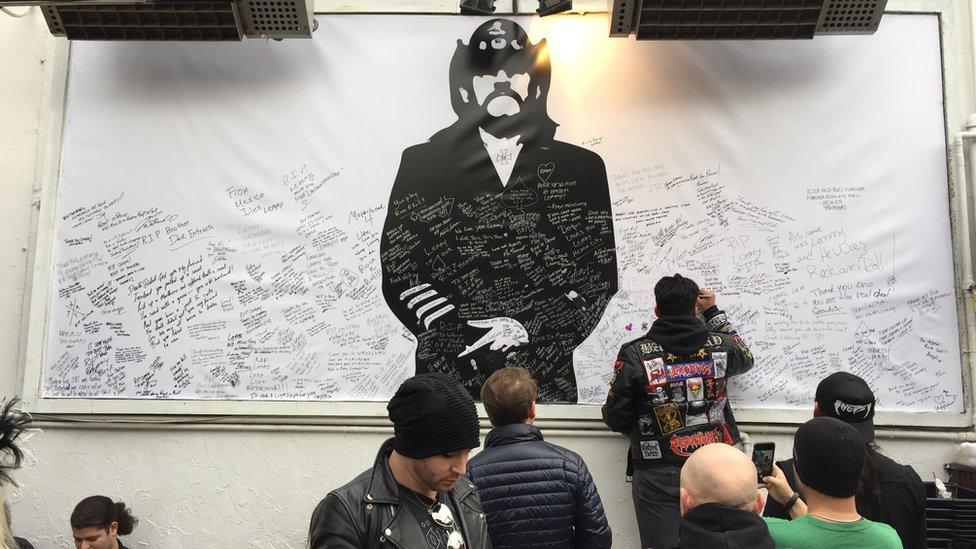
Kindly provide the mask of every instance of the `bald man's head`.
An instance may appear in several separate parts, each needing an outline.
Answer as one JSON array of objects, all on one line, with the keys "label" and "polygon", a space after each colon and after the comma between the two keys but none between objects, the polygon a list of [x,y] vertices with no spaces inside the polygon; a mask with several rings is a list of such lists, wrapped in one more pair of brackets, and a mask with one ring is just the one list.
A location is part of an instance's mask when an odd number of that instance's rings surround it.
[{"label": "bald man's head", "polygon": [[758,493],[757,472],[756,467],[744,453],[732,446],[720,443],[714,443],[702,447],[695,451],[682,467],[680,476],[681,508],[682,515],[696,506],[706,503],[714,502],[760,514],[763,506],[762,496]]}]

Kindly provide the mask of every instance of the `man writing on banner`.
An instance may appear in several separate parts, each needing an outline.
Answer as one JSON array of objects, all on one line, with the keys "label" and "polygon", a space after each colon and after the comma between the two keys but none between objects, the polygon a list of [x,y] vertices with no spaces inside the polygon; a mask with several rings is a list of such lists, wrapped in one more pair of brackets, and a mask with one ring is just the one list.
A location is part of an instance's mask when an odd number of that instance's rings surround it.
[{"label": "man writing on banner", "polygon": [[655,321],[647,334],[623,346],[616,361],[613,381],[602,411],[604,421],[611,429],[628,435],[631,442],[629,451],[633,474],[633,495],[642,548],[672,548],[677,542],[679,518],[679,476],[683,462],[697,449],[711,443],[732,444],[739,441],[739,435],[727,397],[726,386],[728,377],[746,372],[753,366],[752,354],[715,304],[715,293],[699,288],[693,280],[677,275],[662,277],[655,287]]},{"label": "man writing on banner", "polygon": [[520,26],[510,20],[492,19],[477,27],[467,45],[458,40],[450,68],[451,103],[459,119],[424,143],[405,149],[391,194],[381,242],[384,297],[395,316],[417,337],[416,372],[441,372],[457,377],[475,398],[483,381],[495,370],[516,364],[526,367],[537,381],[540,401],[577,401],[573,351],[593,331],[618,285],[611,207],[605,167],[598,154],[554,139],[557,124],[546,113],[551,69],[545,39],[533,44]]}]

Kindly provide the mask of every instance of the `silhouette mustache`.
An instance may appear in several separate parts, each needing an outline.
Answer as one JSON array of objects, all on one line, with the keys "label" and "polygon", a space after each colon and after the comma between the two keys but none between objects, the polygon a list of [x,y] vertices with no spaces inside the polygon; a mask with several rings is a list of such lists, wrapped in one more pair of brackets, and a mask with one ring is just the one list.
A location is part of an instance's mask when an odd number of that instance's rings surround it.
[{"label": "silhouette mustache", "polygon": [[521,108],[524,101],[520,95],[514,91],[508,83],[499,83],[495,85],[495,89],[485,98],[484,105],[489,104],[493,99],[501,97],[509,97],[515,100]]}]

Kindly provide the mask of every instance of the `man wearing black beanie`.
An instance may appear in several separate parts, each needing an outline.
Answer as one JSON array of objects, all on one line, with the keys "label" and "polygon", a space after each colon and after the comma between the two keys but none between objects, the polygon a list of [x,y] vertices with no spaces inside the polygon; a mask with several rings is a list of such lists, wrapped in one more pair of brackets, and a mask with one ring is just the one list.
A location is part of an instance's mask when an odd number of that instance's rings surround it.
[{"label": "man wearing black beanie", "polygon": [[[803,424],[795,433],[793,451],[794,465],[799,491],[805,501],[806,513],[793,509],[794,520],[790,521],[774,518],[766,518],[769,531],[777,546],[795,549],[824,549],[856,547],[860,549],[901,549],[902,544],[896,532],[890,526],[868,520],[858,514],[854,497],[866,457],[865,443],[858,431],[851,425],[833,417],[819,416]],[[772,498],[785,501],[786,508],[804,507],[793,494],[781,471],[776,467],[774,477],[765,477]]]},{"label": "man wearing black beanie", "polygon": [[[874,415],[877,402],[873,392],[865,380],[850,372],[838,371],[824,378],[816,388],[812,417],[825,416],[837,418],[853,426],[860,433],[866,444],[866,460],[855,496],[858,513],[865,518],[892,526],[898,534],[905,549],[925,549],[927,545],[925,512],[926,494],[922,480],[912,466],[900,464],[881,453],[875,443]],[[765,517],[790,518],[790,513],[775,499],[769,498],[763,512]],[[793,459],[777,462],[790,486],[797,487],[793,473]]]},{"label": "man wearing black beanie", "polygon": [[478,417],[473,400],[455,379],[441,374],[424,374],[407,379],[397,390],[387,407],[395,434],[381,446],[373,466],[342,487],[332,491],[320,502],[312,515],[308,547],[312,549],[360,549],[390,547],[417,549],[478,549],[489,547],[487,525],[480,500],[474,485],[463,476],[470,450],[480,445]]}]

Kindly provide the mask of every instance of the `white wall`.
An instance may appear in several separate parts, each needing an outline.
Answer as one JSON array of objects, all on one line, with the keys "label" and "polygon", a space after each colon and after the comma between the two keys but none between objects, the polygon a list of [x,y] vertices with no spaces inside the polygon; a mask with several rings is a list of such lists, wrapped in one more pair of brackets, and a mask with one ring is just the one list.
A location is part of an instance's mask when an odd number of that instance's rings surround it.
[{"label": "white wall", "polygon": [[[130,546],[162,548],[302,547],[311,510],[321,496],[370,465],[379,443],[390,433],[384,429],[312,427],[135,426],[131,428],[76,426],[62,422],[45,422],[27,444],[32,454],[24,468],[15,475],[21,486],[8,491],[16,531],[35,542],[38,549],[70,546],[67,518],[76,501],[97,492],[127,501],[142,521],[131,538]],[[44,128],[55,109],[49,107],[44,82],[55,43],[37,9],[21,20],[0,13],[0,142],[0,328],[0,397],[18,393],[23,363],[33,217],[33,191],[43,159]],[[550,440],[581,452],[593,472],[615,533],[616,547],[636,547],[636,530],[629,489],[623,481],[625,440],[601,431],[562,431],[544,426]],[[957,439],[972,433],[948,431],[926,433],[885,431],[878,434],[884,452],[898,460],[913,464],[924,478],[942,472],[941,464],[949,460]],[[781,457],[790,454],[790,437],[786,434],[762,434],[763,426],[747,426],[755,440],[775,440]],[[972,52],[958,47],[948,62],[969,65],[964,80],[967,97],[972,95]]]},{"label": "white wall", "polygon": [[[391,433],[371,429],[354,432],[305,431],[283,428],[275,430],[219,430],[178,426],[164,429],[106,429],[47,427],[29,440],[33,458],[15,477],[23,486],[9,491],[16,533],[27,536],[40,549],[70,546],[70,532],[67,521],[75,502],[96,492],[126,501],[141,520],[128,545],[132,547],[175,548],[302,548],[311,512],[319,499],[372,464],[377,446]],[[574,449],[584,457],[598,486],[614,533],[616,547],[637,547],[637,535],[629,487],[624,480],[625,439],[594,434],[566,436],[550,430],[548,440]],[[879,440],[886,453],[914,464],[922,475],[930,478],[950,456],[951,445],[945,442],[891,441]],[[755,440],[774,440],[781,453],[789,454],[790,440],[788,436],[755,436]]]}]

